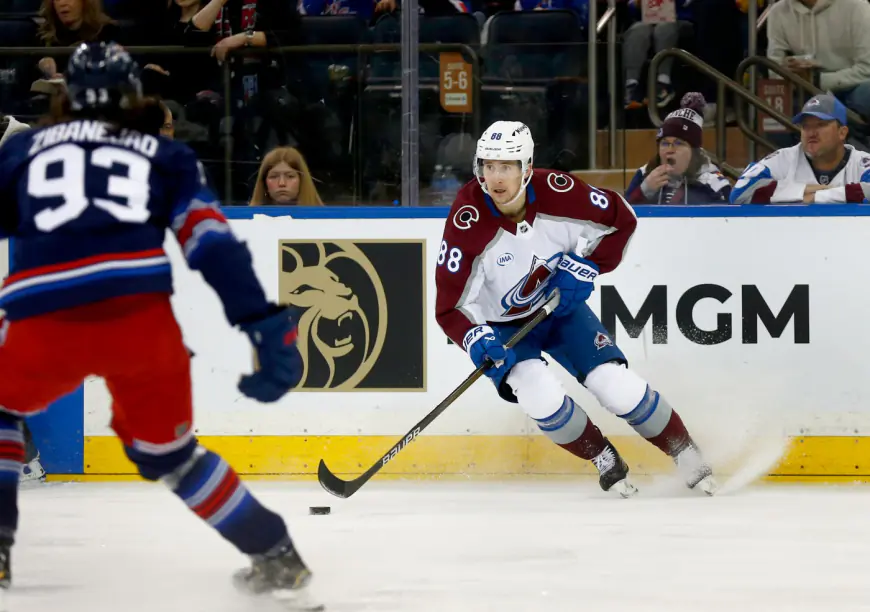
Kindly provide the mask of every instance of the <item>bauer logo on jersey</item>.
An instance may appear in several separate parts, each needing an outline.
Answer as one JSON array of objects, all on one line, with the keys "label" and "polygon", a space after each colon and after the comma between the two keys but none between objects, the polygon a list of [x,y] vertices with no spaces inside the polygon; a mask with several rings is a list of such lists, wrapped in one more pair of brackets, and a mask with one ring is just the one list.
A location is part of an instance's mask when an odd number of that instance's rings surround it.
[{"label": "bauer logo on jersey", "polygon": [[423,241],[285,240],[279,242],[279,301],[305,309],[300,317],[297,342],[304,361],[303,376],[298,388],[305,390],[339,390],[404,391],[425,390],[425,281]]}]

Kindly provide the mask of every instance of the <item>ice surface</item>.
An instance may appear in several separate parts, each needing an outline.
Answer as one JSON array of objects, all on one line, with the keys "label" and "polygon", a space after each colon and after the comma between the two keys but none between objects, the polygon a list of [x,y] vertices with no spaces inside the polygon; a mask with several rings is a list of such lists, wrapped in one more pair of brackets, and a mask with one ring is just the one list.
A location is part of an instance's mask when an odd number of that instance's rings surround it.
[{"label": "ice surface", "polygon": [[[348,501],[330,497],[315,483],[249,483],[264,502],[285,516],[301,552],[314,571],[318,594],[332,611],[496,612],[519,611],[739,611],[840,612],[870,609],[870,487],[761,484],[712,499],[660,483],[642,487],[640,496],[626,501],[602,493],[591,479],[580,480],[493,482],[371,482]],[[137,483],[51,484],[22,492],[21,531],[13,557],[15,587],[8,600],[11,612],[239,612],[276,610],[272,602],[248,599],[232,590],[229,577],[245,560],[161,486]],[[308,506],[331,505],[331,516],[308,516]]]}]

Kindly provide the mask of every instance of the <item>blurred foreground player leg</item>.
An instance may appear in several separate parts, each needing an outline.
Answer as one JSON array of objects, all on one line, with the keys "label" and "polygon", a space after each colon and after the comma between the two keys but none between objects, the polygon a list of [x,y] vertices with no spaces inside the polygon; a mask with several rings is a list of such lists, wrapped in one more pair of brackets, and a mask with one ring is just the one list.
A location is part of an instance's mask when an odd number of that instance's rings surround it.
[{"label": "blurred foreground player leg", "polygon": [[0,235],[14,237],[14,268],[0,291],[0,308],[6,312],[5,337],[0,348],[0,401],[0,586],[8,587],[11,581],[10,554],[16,534],[18,474],[26,453],[21,419],[43,410],[58,397],[75,389],[91,373],[105,378],[113,400],[113,427],[144,478],[163,481],[190,509],[251,560],[251,567],[236,574],[236,583],[250,593],[292,593],[298,609],[321,609],[305,601],[311,574],[296,551],[283,520],[260,504],[223,459],[199,445],[193,434],[189,356],[170,305],[172,274],[163,246],[166,230],[171,228],[191,269],[199,271],[221,300],[227,320],[247,334],[255,349],[260,369],[241,378],[238,387],[243,394],[261,402],[275,402],[299,383],[303,364],[296,344],[296,313],[269,302],[255,274],[247,247],[235,238],[189,147],[139,129],[141,90],[137,66],[122,48],[111,43],[82,44],[71,57],[67,69],[67,96],[55,101],[49,126],[14,136],[0,150]]},{"label": "blurred foreground player leg", "polygon": [[[637,490],[627,481],[628,466],[579,405],[571,398],[540,356],[545,351],[590,390],[608,411],[626,420],[634,430],[673,459],[689,487],[711,493],[715,488],[710,467],[702,458],[677,412],[626,365],[626,359],[587,304],[597,274],[611,271],[620,264],[638,222],[629,204],[617,192],[596,188],[565,172],[533,168],[534,142],[528,127],[519,122],[499,121],[490,126],[478,141],[474,163],[475,178],[460,190],[447,218],[436,268],[436,320],[448,336],[465,349],[476,366],[493,362],[487,373],[503,399],[518,403],[544,434],[562,448],[596,465],[601,487],[630,497]],[[503,343],[541,306],[554,286],[560,288],[561,300],[557,309],[511,350]]]},{"label": "blurred foreground player leg", "polygon": [[25,460],[21,472],[21,482],[25,483],[40,482],[45,481],[46,475],[45,471],[41,463],[39,450],[33,440],[32,433],[26,422],[22,422],[25,445]]}]

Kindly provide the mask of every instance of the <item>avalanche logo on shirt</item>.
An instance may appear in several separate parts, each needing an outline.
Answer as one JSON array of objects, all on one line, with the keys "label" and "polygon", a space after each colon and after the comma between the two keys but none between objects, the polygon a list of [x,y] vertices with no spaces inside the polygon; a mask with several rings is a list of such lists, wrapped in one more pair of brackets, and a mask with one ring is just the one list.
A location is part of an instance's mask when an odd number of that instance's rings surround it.
[{"label": "avalanche logo on shirt", "polygon": [[542,298],[550,278],[554,272],[562,254],[558,252],[546,260],[533,255],[533,260],[528,274],[523,278],[502,298],[501,303],[505,309],[502,316],[509,317],[514,317],[528,313],[534,305]]}]

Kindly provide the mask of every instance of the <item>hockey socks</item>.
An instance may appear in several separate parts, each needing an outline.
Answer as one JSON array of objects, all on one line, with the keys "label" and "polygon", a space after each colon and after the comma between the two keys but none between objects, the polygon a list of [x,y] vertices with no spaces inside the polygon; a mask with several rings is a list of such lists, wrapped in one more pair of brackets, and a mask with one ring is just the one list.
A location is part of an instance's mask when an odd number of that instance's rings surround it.
[{"label": "hockey socks", "polygon": [[569,452],[583,459],[591,460],[601,454],[607,444],[601,432],[588,417],[581,407],[566,395],[562,405],[552,416],[542,419],[535,419],[538,426],[545,435],[558,445]]},{"label": "hockey socks", "polygon": [[241,481],[235,471],[219,456],[198,445],[189,460],[166,481],[191,510],[245,554],[271,556],[291,547],[291,541],[283,519],[260,504]]},{"label": "hockey socks", "polygon": [[636,432],[669,456],[674,457],[689,446],[693,442],[679,415],[663,397],[656,391],[647,386],[645,394],[638,406],[627,414],[621,416]]},{"label": "hockey socks", "polygon": [[19,481],[21,472],[21,467],[25,459],[25,444],[22,429],[22,421],[18,418],[6,413],[0,412],[0,543],[12,544],[18,524],[18,509],[17,502]]}]

